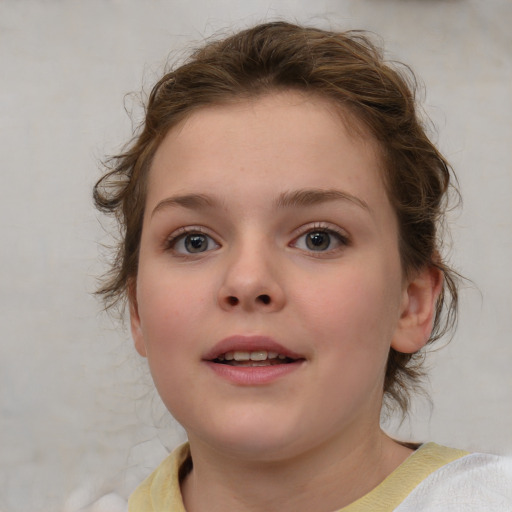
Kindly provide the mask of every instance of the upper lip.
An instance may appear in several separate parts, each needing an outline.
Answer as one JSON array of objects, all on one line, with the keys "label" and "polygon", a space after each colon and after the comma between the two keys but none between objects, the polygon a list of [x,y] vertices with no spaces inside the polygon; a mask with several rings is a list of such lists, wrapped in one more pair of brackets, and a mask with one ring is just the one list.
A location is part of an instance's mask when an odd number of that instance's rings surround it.
[{"label": "upper lip", "polygon": [[243,351],[260,351],[275,352],[286,356],[291,359],[303,359],[305,357],[286,348],[268,336],[254,335],[234,335],[223,339],[216,344],[203,356],[203,360],[211,361],[228,352]]}]

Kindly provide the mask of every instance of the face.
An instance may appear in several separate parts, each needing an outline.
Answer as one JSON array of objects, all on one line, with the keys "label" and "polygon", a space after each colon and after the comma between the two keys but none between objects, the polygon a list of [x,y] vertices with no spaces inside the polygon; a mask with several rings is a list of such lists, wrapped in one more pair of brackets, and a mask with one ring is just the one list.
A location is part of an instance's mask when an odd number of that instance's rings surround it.
[{"label": "face", "polygon": [[326,101],[289,92],[231,104],[200,109],[168,134],[157,151],[149,175],[146,208],[142,234],[138,274],[131,307],[132,330],[138,352],[147,357],[154,381],[166,406],[188,432],[189,440],[241,456],[275,459],[296,455],[322,443],[368,434],[368,429],[378,429],[387,355],[401,327],[407,302],[398,249],[397,223],[382,182],[379,154],[372,140],[350,135],[335,108]]}]

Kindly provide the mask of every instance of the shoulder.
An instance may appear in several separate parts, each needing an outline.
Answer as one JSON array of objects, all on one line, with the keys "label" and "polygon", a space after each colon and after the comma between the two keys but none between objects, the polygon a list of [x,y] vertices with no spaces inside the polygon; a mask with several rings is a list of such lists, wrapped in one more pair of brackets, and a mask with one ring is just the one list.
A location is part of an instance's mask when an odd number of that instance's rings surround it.
[{"label": "shoulder", "polygon": [[395,511],[400,512],[439,512],[449,510],[453,512],[474,512],[484,510],[488,512],[512,512],[512,459],[488,454],[475,453],[463,456],[441,466],[424,479],[409,495]]},{"label": "shoulder", "polygon": [[190,453],[188,444],[184,444],[173,451],[136,489],[129,498],[128,505],[128,512],[158,512],[162,510],[171,510],[174,512],[185,512],[180,490],[180,471],[184,467],[185,463],[190,457]]},{"label": "shoulder", "polygon": [[426,443],[419,448],[378,486],[369,493],[339,512],[468,512],[512,512],[512,460],[497,456],[481,454],[470,454],[464,451],[438,445],[434,443]]}]

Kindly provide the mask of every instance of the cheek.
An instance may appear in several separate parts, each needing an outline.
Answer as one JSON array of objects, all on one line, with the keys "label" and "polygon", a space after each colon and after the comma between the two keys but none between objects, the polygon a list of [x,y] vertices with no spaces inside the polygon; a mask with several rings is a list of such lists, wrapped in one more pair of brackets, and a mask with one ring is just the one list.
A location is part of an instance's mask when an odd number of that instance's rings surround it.
[{"label": "cheek", "polygon": [[398,314],[400,298],[399,277],[386,278],[384,273],[372,272],[367,268],[363,269],[348,268],[335,276],[326,276],[323,280],[315,279],[315,284],[300,292],[300,301],[303,305],[303,314],[308,317],[307,322],[321,329],[337,330],[341,333],[351,332],[355,335],[360,332],[362,336],[368,332],[389,332],[393,325]]},{"label": "cheek", "polygon": [[346,266],[343,271],[324,279],[316,280],[314,288],[303,291],[300,301],[303,307],[295,315],[301,319],[301,328],[309,332],[315,343],[316,356],[322,360],[322,369],[337,382],[337,375],[344,375],[343,381],[350,387],[363,386],[366,381],[371,388],[383,377],[390,346],[397,323],[399,314],[400,289],[398,285],[400,281],[397,272],[374,264],[373,266],[363,265]]},{"label": "cheek", "polygon": [[157,269],[143,269],[139,273],[137,288],[137,298],[140,321],[140,328],[146,351],[148,362],[156,384],[163,378],[167,379],[179,372],[185,354],[195,355],[194,350],[199,350],[194,335],[204,318],[205,305],[210,295],[204,288],[200,288],[200,283],[182,279],[177,276],[167,276]]},{"label": "cheek", "polygon": [[[347,413],[362,406],[379,408],[382,397],[383,381],[391,342],[395,326],[396,308],[396,293],[390,293],[389,289],[382,277],[368,271],[360,273],[350,272],[350,277],[339,275],[339,286],[334,286],[327,281],[322,286],[315,289],[316,300],[312,300],[311,294],[307,305],[300,314],[302,325],[315,341],[316,379],[323,384],[323,388],[333,390],[339,408]],[[329,392],[325,408],[333,408],[332,396]]]},{"label": "cheek", "polygon": [[145,343],[147,362],[156,387],[163,401],[169,409],[179,407],[184,394],[182,386],[187,383],[188,388],[192,385],[190,371],[184,363],[188,358],[196,356],[197,345],[195,339],[193,325],[197,325],[201,313],[197,301],[192,301],[192,294],[182,289],[179,282],[159,279],[148,279],[147,273],[141,281],[137,293],[141,326],[141,332]]},{"label": "cheek", "polygon": [[[205,385],[202,379],[200,361],[210,336],[215,333],[211,312],[214,295],[212,283],[197,273],[187,273],[183,272],[165,273],[161,267],[139,270],[138,296],[142,333],[146,344],[148,365],[158,393],[169,411],[185,427],[190,417],[201,417],[208,394],[204,392]],[[189,398],[198,397],[194,401]]]}]

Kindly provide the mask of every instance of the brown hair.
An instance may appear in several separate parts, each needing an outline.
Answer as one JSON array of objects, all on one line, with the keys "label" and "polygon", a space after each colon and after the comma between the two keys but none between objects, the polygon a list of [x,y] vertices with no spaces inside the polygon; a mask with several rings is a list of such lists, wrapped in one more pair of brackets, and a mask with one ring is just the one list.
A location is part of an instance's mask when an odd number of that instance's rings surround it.
[{"label": "brown hair", "polygon": [[[418,115],[415,98],[416,81],[410,69],[402,65],[400,71],[385,62],[381,50],[363,33],[355,31],[338,33],[281,22],[275,22],[256,26],[221,40],[211,41],[191,55],[185,63],[163,76],[153,88],[146,106],[144,124],[125,152],[111,159],[109,170],[94,187],[94,201],[99,210],[116,215],[121,231],[121,237],[111,269],[98,293],[103,295],[107,308],[116,305],[126,297],[129,284],[137,275],[138,257],[144,211],[146,179],[156,150],[169,130],[200,107],[285,89],[296,89],[329,99],[356,120],[354,128],[361,124],[377,141],[382,151],[384,163],[384,180],[390,200],[398,218],[400,251],[404,273],[408,277],[419,269],[431,266],[439,269],[444,274],[444,286],[437,303],[433,330],[429,342],[436,340],[455,325],[457,309],[457,275],[441,260],[439,232],[446,214],[448,190],[453,183],[451,167],[427,137]],[[409,402],[409,391],[418,384],[421,375],[422,353],[404,354],[390,349],[383,392],[405,413]]]}]

